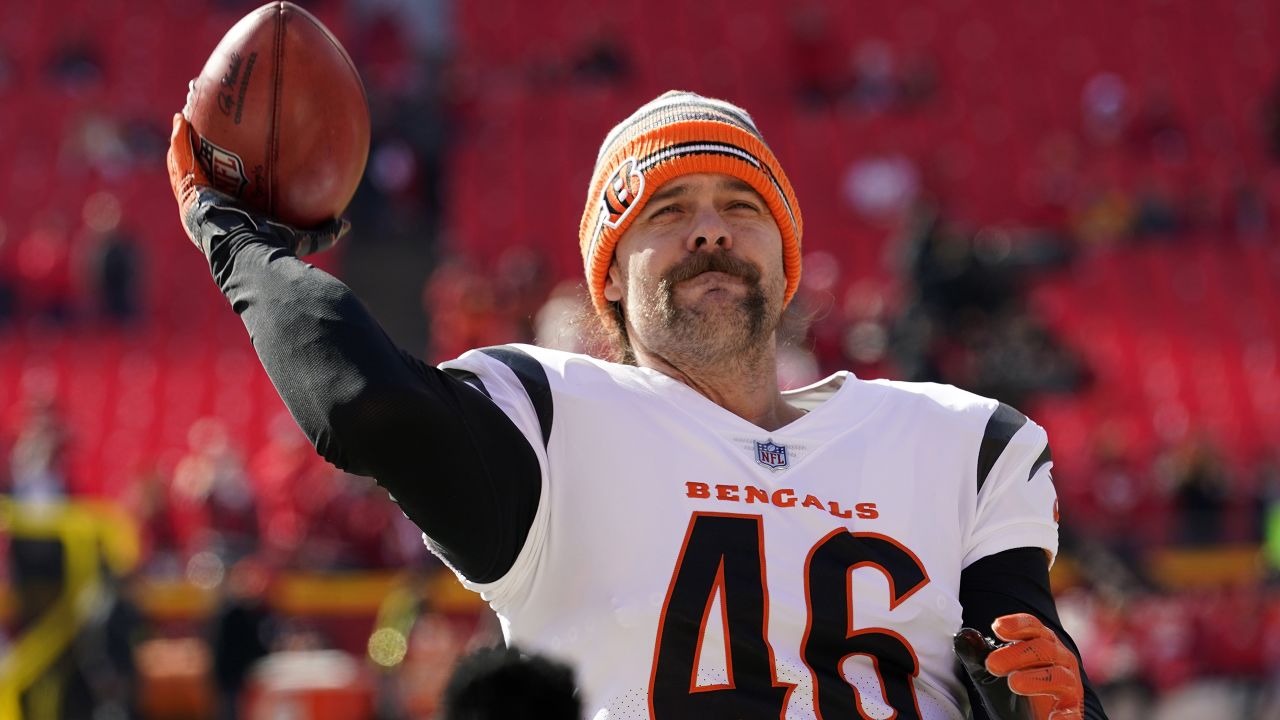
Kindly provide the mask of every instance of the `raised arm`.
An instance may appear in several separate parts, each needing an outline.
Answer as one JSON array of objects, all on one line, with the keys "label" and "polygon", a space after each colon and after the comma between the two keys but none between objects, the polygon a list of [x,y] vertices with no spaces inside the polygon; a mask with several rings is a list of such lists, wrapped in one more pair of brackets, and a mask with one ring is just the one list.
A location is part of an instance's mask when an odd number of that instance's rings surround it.
[{"label": "raised arm", "polygon": [[299,231],[233,207],[227,197],[211,190],[192,154],[187,122],[176,114],[169,156],[169,170],[184,229],[207,259],[216,282],[246,326],[258,356],[287,407],[322,456],[341,469],[376,478],[453,566],[476,583],[499,579],[514,563],[534,518],[541,486],[541,468],[531,445],[504,412],[475,388],[409,355],[394,344],[348,287],[332,276],[303,262],[297,255],[330,245],[347,230],[340,220],[317,230]]}]

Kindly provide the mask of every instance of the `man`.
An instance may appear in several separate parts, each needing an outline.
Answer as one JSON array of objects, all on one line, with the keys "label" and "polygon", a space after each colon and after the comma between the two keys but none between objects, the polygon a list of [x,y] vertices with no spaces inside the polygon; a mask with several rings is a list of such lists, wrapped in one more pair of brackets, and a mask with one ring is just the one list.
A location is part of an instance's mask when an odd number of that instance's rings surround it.
[{"label": "man", "polygon": [[169,169],[185,229],[209,260],[214,277],[245,323],[265,367],[296,418],[323,456],[344,470],[375,476],[422,529],[429,546],[498,612],[509,643],[574,663],[589,713],[596,718],[961,718],[972,704],[955,666],[950,639],[961,623],[993,631],[1012,645],[992,653],[987,667],[1033,701],[1037,718],[1104,718],[1058,621],[1048,584],[1048,565],[1057,549],[1056,503],[1045,431],[1008,407],[950,387],[860,380],[844,372],[796,392],[782,393],[777,383],[775,327],[799,282],[802,218],[788,179],[745,111],[722,101],[673,91],[642,107],[607,135],[597,160],[579,234],[589,291],[602,320],[616,334],[627,365],[527,346],[486,347],[434,369],[395,347],[343,284],[297,259],[297,252],[329,245],[346,230],[343,222],[304,232],[238,211],[209,189],[191,157],[188,125],[177,115]]}]

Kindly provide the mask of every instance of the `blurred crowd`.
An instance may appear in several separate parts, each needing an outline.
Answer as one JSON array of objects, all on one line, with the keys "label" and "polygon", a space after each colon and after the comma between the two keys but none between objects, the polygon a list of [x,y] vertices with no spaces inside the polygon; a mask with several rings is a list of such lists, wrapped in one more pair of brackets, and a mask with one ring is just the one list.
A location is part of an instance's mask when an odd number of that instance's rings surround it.
[{"label": "blurred crowd", "polygon": [[[803,284],[783,323],[782,381],[797,388],[842,368],[864,376],[951,383],[1019,407],[1096,388],[1095,370],[1027,298],[1035,283],[1089,257],[1127,247],[1174,246],[1208,235],[1239,243],[1276,246],[1276,201],[1241,152],[1280,160],[1280,82],[1249,111],[1258,128],[1253,147],[1225,152],[1227,131],[1181,112],[1159,82],[1145,87],[1105,70],[1092,74],[1071,98],[1078,123],[1040,137],[1027,212],[1006,222],[976,221],[952,198],[937,159],[894,149],[847,159],[837,191],[850,222],[890,238],[879,268],[853,275],[849,258],[822,248],[806,254]],[[190,651],[189,645],[143,643],[169,639],[173,629],[146,616],[137,594],[147,581],[170,580],[197,586],[219,598],[201,628],[181,630],[198,638],[226,717],[234,717],[251,665],[268,655],[351,646],[339,633],[283,614],[273,601],[283,574],[410,569],[401,603],[377,622],[406,646],[374,682],[401,688],[379,693],[383,718],[434,713],[454,658],[497,637],[491,624],[459,623],[421,602],[425,578],[442,570],[422,546],[420,534],[370,480],[337,471],[320,460],[288,416],[282,413],[255,447],[240,447],[222,418],[202,417],[186,427],[186,447],[172,463],[152,458],[115,498],[136,522],[141,543],[138,566],[107,583],[104,607],[76,647],[71,696],[131,718],[139,713],[136,677]],[[1059,602],[1113,718],[1280,717],[1280,584],[1280,455],[1235,464],[1193,427],[1167,438],[1153,461],[1138,459],[1099,421],[1089,461],[1092,491],[1064,521],[1063,549],[1079,570]],[[454,62],[453,3],[353,2],[350,48],[365,77],[375,127],[367,173],[349,212],[362,237],[340,253],[341,272],[400,342],[438,363],[475,347],[519,341],[578,351],[598,351],[593,318],[577,277],[559,277],[543,252],[512,237],[501,252],[480,258],[450,243],[449,148],[475,119],[478,85],[466,67]],[[39,327],[72,334],[88,328],[137,332],[156,320],[143,289],[161,271],[118,193],[102,189],[11,229],[0,215],[0,335]],[[938,111],[948,78],[933,55],[872,38],[849,48],[834,39],[821,5],[804,5],[791,13],[786,29],[793,112],[909,122]],[[26,508],[55,505],[74,496],[67,454],[78,438],[51,390],[35,387],[0,431],[0,490]],[[107,178],[162,161],[165,128],[100,108],[69,125],[55,161]],[[626,90],[640,64],[602,22],[584,24],[577,44],[526,64],[517,81],[539,88],[564,83]],[[8,538],[0,574],[18,594],[0,650],[56,598],[63,557],[56,544]],[[1170,590],[1151,559],[1155,550],[1253,547],[1260,566],[1219,587]],[[90,37],[58,43],[39,65],[45,81],[72,95],[102,84],[110,61]],[[0,46],[0,88],[12,81],[14,63]],[[219,8],[245,11],[258,3],[226,1]]]}]

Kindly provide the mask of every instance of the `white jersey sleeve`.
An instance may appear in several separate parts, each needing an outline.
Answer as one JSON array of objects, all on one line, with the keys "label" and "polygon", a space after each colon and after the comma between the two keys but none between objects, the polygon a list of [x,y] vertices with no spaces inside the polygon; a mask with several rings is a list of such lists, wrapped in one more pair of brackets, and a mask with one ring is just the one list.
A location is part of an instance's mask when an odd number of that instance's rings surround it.
[{"label": "white jersey sleeve", "polygon": [[1051,476],[1052,462],[1047,435],[1043,428],[1007,405],[998,404],[987,423],[979,451],[975,516],[967,542],[963,563],[965,567],[983,557],[1019,547],[1039,547],[1045,550],[1051,564],[1058,550],[1057,497]]},{"label": "white jersey sleeve", "polygon": [[536,513],[522,548],[510,570],[497,580],[487,583],[474,583],[453,569],[463,585],[479,593],[496,608],[517,602],[536,571],[546,535],[550,510],[547,500],[549,479],[547,447],[554,421],[554,409],[549,382],[543,365],[517,346],[508,345],[469,351],[458,358],[441,364],[440,368],[486,395],[508,417],[530,444],[537,458],[541,474],[541,486]]}]

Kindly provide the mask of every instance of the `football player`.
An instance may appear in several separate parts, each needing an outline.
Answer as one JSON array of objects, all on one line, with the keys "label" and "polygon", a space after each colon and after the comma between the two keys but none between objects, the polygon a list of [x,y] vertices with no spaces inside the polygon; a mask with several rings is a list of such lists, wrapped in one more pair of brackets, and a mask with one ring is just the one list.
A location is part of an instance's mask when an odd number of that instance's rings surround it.
[{"label": "football player", "polygon": [[792,186],[746,110],[688,92],[669,92],[641,107],[608,134],[598,154],[578,235],[588,289],[597,312],[617,341],[621,363],[523,345],[482,348],[433,368],[394,345],[344,284],[298,259],[306,251],[330,245],[347,230],[342,220],[314,229],[291,228],[248,213],[211,189],[191,153],[191,129],[176,115],[168,165],[183,226],[205,257],[286,404],[321,454],[342,469],[375,477],[423,530],[427,544],[496,610],[509,643],[574,664],[588,712],[595,718],[954,718],[987,716],[952,654],[952,636],[962,625],[991,630],[1008,645],[992,653],[985,667],[1027,697],[1038,720],[1105,717],[1056,613],[1047,575],[1057,550],[1056,497],[1045,430],[1012,408],[949,386],[863,380],[843,371],[809,387],[782,393],[776,378],[776,327],[799,282],[803,220]]}]

